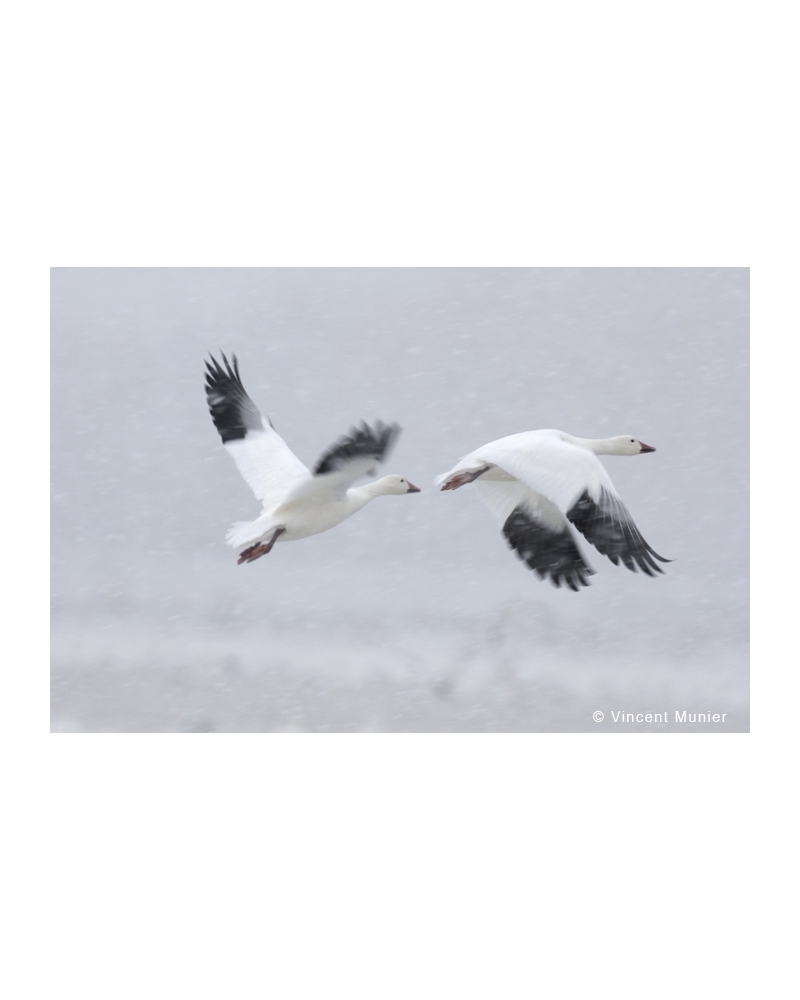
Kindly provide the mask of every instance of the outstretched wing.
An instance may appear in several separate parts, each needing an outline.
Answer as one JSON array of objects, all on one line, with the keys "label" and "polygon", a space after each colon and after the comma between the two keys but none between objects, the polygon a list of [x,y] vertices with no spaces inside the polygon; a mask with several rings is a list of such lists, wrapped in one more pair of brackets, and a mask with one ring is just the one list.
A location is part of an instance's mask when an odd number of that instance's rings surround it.
[{"label": "outstretched wing", "polygon": [[567,513],[567,518],[602,554],[607,556],[616,566],[621,560],[628,569],[635,572],[637,566],[648,576],[663,572],[655,560],[666,563],[671,561],[657,554],[643,538],[621,500],[605,488],[601,488],[597,501],[586,490]]},{"label": "outstretched wing", "polygon": [[387,458],[401,431],[400,425],[393,423],[388,425],[378,420],[373,427],[363,421],[359,427],[354,427],[327,450],[320,458],[315,467],[313,481],[301,487],[301,492],[328,493],[332,496],[341,496],[357,479],[377,473],[377,467]]},{"label": "outstretched wing", "polygon": [[370,474],[375,465],[383,462],[394,445],[401,429],[397,423],[387,425],[378,420],[373,428],[363,421],[361,427],[352,427],[348,434],[344,435],[321,456],[314,470],[314,475],[322,475],[330,473],[365,468],[365,472],[356,474],[354,478],[361,474]]},{"label": "outstretched wing", "polygon": [[587,577],[595,572],[584,560],[565,516],[555,505],[519,481],[493,481],[478,479],[474,485],[480,497],[500,522],[503,534],[509,546],[522,561],[542,579],[549,579],[557,588],[563,583],[574,591],[589,584]]},{"label": "outstretched wing", "polygon": [[226,448],[233,458],[241,474],[266,509],[278,503],[293,489],[311,477],[310,472],[288,447],[271,425],[262,415],[245,391],[240,376],[236,356],[232,354],[232,365],[222,353],[222,365],[212,356],[210,362],[206,362],[206,395],[212,418]]},{"label": "outstretched wing", "polygon": [[565,519],[559,529],[548,523],[546,518],[541,517],[536,509],[524,504],[515,509],[504,524],[503,533],[509,545],[519,558],[542,579],[549,578],[558,589],[562,581],[573,591],[589,585],[588,576],[595,572],[585,563]]}]

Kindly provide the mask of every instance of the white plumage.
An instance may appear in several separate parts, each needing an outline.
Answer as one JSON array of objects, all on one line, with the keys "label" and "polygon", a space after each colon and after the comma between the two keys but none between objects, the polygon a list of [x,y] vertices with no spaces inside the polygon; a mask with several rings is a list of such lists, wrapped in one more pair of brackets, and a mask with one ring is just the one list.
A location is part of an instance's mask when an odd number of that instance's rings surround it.
[{"label": "white plumage", "polygon": [[276,542],[298,540],[330,529],[351,516],[376,496],[420,492],[409,480],[396,475],[389,475],[360,487],[352,485],[360,478],[372,474],[389,453],[400,432],[399,425],[377,422],[373,428],[363,423],[328,449],[318,462],[313,473],[297,458],[249,398],[242,384],[235,355],[230,364],[223,353],[223,366],[212,357],[206,364],[206,395],[211,415],[224,444],[244,478],[262,504],[262,513],[255,521],[235,523],[225,537],[233,548],[248,546],[239,556],[239,563],[252,561],[269,552]]},{"label": "white plumage", "polygon": [[542,579],[549,578],[557,588],[563,581],[572,591],[588,585],[587,576],[595,573],[584,561],[569,527],[572,523],[602,554],[607,555],[616,566],[621,561],[634,572],[638,566],[648,576],[663,572],[655,560],[669,562],[657,554],[642,537],[597,455],[633,455],[656,450],[628,434],[606,439],[580,439],[556,430],[539,430],[512,435],[484,445],[463,458],[455,467],[435,481],[444,490],[454,490],[474,480],[480,496],[500,521],[505,538],[512,549]]}]

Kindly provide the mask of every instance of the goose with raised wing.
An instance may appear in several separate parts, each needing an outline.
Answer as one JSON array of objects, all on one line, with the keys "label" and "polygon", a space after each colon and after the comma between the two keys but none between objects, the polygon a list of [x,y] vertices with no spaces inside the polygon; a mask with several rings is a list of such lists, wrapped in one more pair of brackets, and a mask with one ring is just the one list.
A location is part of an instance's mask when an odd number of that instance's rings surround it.
[{"label": "goose with raised wing", "polygon": [[421,492],[409,480],[398,475],[388,475],[359,487],[353,484],[360,478],[374,474],[393,446],[401,430],[396,423],[388,425],[378,421],[372,426],[363,422],[337,441],[321,456],[312,473],[294,454],[248,396],[241,381],[236,356],[232,354],[232,364],[222,353],[222,365],[212,356],[206,363],[206,395],[213,422],[240,472],[263,506],[261,515],[252,522],[237,522],[227,533],[226,540],[233,549],[244,546],[237,563],[251,562],[270,552],[276,542],[298,540],[331,529],[354,514],[376,497]]},{"label": "goose with raised wing", "polygon": [[571,530],[571,524],[603,555],[635,572],[637,567],[648,576],[663,572],[657,562],[670,562],[655,552],[640,534],[598,456],[603,455],[635,455],[656,451],[633,436],[624,435],[603,439],[578,438],[557,430],[548,429],[520,433],[491,442],[464,457],[455,467],[434,481],[443,490],[455,490],[473,481],[482,499],[499,520],[508,545],[540,579],[549,579],[558,588],[562,582],[573,591],[589,585],[588,576],[596,572],[584,561]]}]

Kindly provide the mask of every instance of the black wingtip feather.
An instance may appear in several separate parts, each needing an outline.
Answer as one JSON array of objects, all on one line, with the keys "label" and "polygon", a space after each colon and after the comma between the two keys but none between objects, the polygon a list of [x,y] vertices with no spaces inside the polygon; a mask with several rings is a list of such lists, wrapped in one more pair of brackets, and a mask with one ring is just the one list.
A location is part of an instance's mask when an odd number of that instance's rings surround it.
[{"label": "black wingtip feather", "polygon": [[667,563],[671,561],[657,554],[645,540],[631,519],[627,510],[618,498],[603,490],[598,503],[585,491],[567,513],[567,518],[586,538],[593,545],[615,565],[619,565],[619,559],[632,572],[639,570],[649,577],[654,577],[655,573],[664,574],[654,559]]},{"label": "black wingtip feather", "polygon": [[231,364],[224,352],[220,352],[223,365],[212,354],[206,364],[205,388],[209,409],[214,423],[224,443],[245,438],[250,431],[263,429],[261,414],[247,394],[242,383],[238,368],[238,362],[235,354],[231,355]]},{"label": "black wingtip feather", "polygon": [[553,531],[546,527],[521,504],[510,514],[503,527],[503,533],[508,544],[519,558],[542,580],[549,578],[554,587],[560,589],[562,582],[574,592],[590,585],[587,577],[594,574],[594,570],[586,564],[568,528],[561,532]]},{"label": "black wingtip feather", "polygon": [[387,424],[377,420],[373,427],[362,421],[360,427],[353,427],[322,455],[314,470],[314,475],[323,475],[337,470],[351,460],[366,457],[382,463],[394,445],[402,429],[397,423]]}]

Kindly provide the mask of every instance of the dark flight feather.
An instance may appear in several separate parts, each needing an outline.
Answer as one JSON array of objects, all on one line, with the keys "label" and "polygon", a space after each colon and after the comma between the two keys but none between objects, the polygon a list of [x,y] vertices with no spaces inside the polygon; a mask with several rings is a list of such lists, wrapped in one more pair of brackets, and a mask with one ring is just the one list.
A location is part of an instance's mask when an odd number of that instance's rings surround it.
[{"label": "dark flight feather", "polygon": [[245,438],[250,431],[263,430],[262,415],[245,391],[240,376],[236,356],[232,354],[232,366],[222,352],[223,367],[212,355],[210,363],[206,361],[206,392],[208,404],[213,421],[224,443]]},{"label": "dark flight feather", "polygon": [[577,592],[579,588],[589,586],[588,576],[595,573],[585,562],[568,527],[560,532],[548,528],[522,504],[510,514],[503,527],[503,533],[509,545],[519,558],[542,579],[550,578],[555,587],[560,587],[562,581],[572,590]]},{"label": "dark flight feather", "polygon": [[402,429],[396,424],[387,425],[378,420],[372,428],[364,422],[358,427],[351,428],[350,432],[342,437],[321,456],[314,470],[314,475],[322,475],[339,470],[355,459],[368,458],[380,463],[386,458]]},{"label": "dark flight feather", "polygon": [[657,554],[643,538],[624,505],[619,499],[603,488],[599,503],[596,503],[586,490],[568,512],[567,518],[601,554],[605,555],[617,566],[620,560],[630,570],[635,572],[637,566],[648,576],[663,572],[655,560],[666,563],[671,561]]}]

